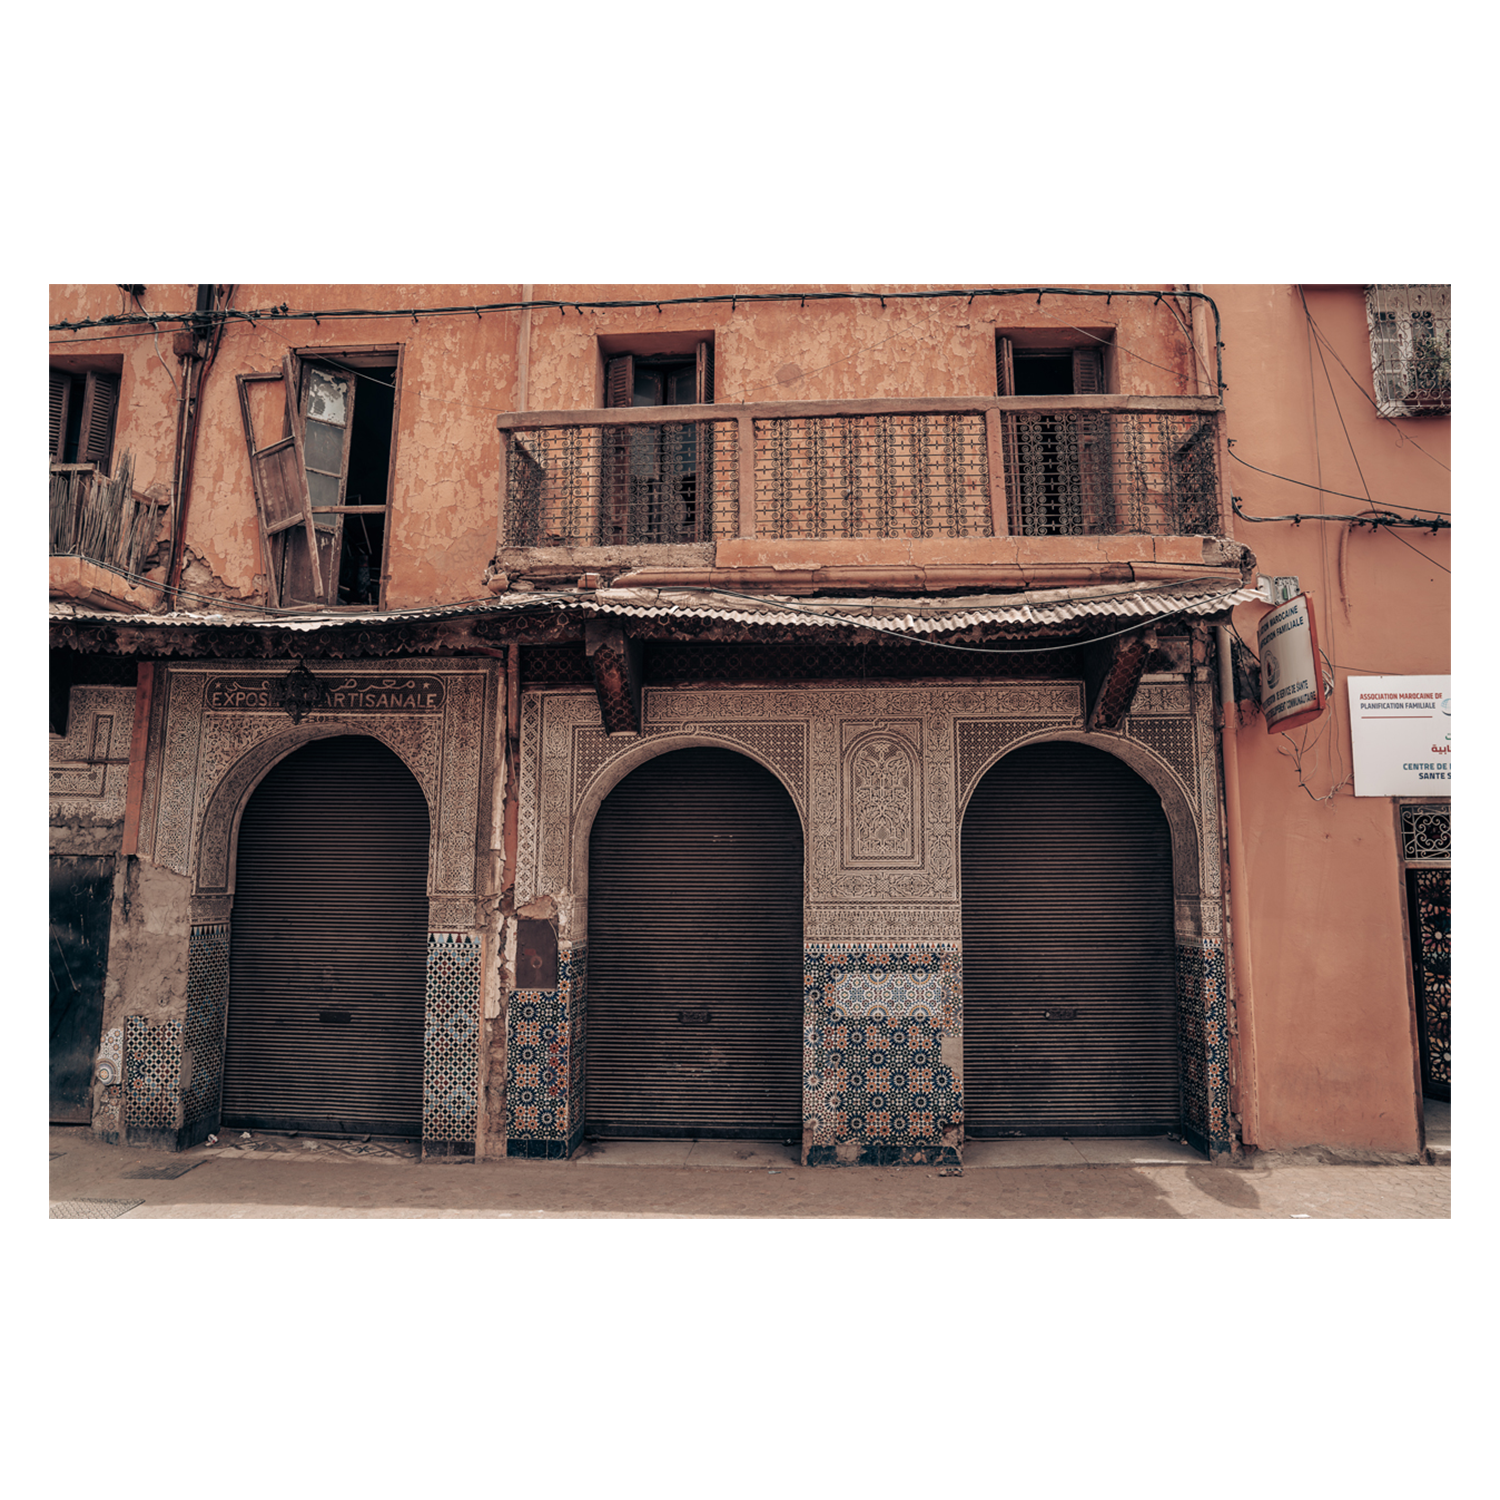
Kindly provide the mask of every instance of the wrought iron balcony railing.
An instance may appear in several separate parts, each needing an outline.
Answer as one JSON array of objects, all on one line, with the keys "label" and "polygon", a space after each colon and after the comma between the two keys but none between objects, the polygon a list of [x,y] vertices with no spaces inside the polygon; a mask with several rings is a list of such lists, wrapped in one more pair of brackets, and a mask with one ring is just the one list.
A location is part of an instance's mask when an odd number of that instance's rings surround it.
[{"label": "wrought iron balcony railing", "polygon": [[709,542],[739,537],[773,539],[1225,534],[1218,473],[1219,405],[1213,398],[1093,395],[913,401],[874,400],[504,414],[498,421],[504,441],[502,487],[505,544],[512,547],[574,547]]}]

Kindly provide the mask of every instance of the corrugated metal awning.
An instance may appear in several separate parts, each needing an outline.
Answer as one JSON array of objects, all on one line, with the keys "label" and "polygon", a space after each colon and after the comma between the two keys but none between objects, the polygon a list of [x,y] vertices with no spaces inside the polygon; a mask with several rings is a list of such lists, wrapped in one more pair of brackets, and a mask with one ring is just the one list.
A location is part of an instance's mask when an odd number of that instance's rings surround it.
[{"label": "corrugated metal awning", "polygon": [[1016,629],[1053,629],[1073,621],[1151,622],[1180,615],[1201,618],[1222,614],[1243,603],[1265,600],[1261,589],[1187,580],[1148,586],[1131,584],[1036,591],[941,600],[888,597],[811,599],[735,593],[719,589],[673,589],[661,588],[536,591],[415,609],[360,613],[178,612],[144,616],[85,610],[54,602],[49,611],[52,622],[74,621],[115,625],[135,631],[258,629],[300,635],[343,629],[512,614],[574,612],[581,618],[685,619],[830,629],[874,629],[930,637],[987,626]]}]

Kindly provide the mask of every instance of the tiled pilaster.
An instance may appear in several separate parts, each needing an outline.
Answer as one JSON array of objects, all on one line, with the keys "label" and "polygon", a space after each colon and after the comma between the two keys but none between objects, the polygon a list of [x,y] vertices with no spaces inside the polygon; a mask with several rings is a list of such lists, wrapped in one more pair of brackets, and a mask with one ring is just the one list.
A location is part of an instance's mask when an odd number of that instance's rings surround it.
[{"label": "tiled pilaster", "polygon": [[424,1151],[457,1154],[472,1154],[477,1130],[479,1086],[478,1078],[483,944],[478,937],[461,933],[432,932],[428,940],[424,1021],[422,1138]]},{"label": "tiled pilaster", "polygon": [[811,943],[805,946],[804,1120],[807,1164],[957,1163],[962,1130],[961,1029],[961,956],[957,943]]}]

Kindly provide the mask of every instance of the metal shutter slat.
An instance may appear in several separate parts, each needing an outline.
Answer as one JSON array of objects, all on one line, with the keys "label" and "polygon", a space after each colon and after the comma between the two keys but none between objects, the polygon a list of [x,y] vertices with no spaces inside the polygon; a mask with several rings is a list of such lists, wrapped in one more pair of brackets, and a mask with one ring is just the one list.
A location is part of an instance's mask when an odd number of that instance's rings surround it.
[{"label": "metal shutter slat", "polygon": [[411,1136],[420,1135],[429,822],[425,796],[399,758],[371,737],[344,736],[313,742],[272,769],[250,799],[241,822],[231,937],[230,986],[222,1120],[226,1126]]},{"label": "metal shutter slat", "polygon": [[1005,758],[980,782],[964,817],[961,847],[963,892],[965,1115],[969,1135],[1154,1133],[1179,1127],[1180,1113],[1170,835],[1156,793],[1117,758],[1089,747],[1060,743],[1031,747]]},{"label": "metal shutter slat", "polygon": [[637,769],[609,795],[595,820],[590,849],[587,1120],[591,1133],[604,1135],[771,1137],[800,1133],[802,1037],[802,834],[796,810],[779,782],[760,765],[731,751],[703,748],[668,753]]}]

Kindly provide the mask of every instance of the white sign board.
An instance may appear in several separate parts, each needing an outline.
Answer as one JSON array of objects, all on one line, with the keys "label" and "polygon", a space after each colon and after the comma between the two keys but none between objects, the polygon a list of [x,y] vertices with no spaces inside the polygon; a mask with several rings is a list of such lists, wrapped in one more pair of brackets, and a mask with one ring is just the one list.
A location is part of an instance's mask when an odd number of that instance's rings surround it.
[{"label": "white sign board", "polygon": [[1451,792],[1451,678],[1447,676],[1380,676],[1348,678],[1354,769],[1355,796],[1445,796]]},{"label": "white sign board", "polygon": [[1269,733],[1285,732],[1315,720],[1324,709],[1324,688],[1312,601],[1306,594],[1300,594],[1264,615],[1257,629],[1261,668],[1261,706]]}]

